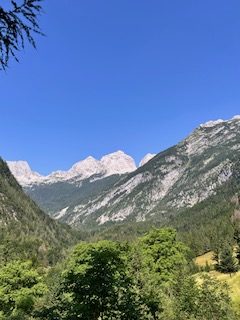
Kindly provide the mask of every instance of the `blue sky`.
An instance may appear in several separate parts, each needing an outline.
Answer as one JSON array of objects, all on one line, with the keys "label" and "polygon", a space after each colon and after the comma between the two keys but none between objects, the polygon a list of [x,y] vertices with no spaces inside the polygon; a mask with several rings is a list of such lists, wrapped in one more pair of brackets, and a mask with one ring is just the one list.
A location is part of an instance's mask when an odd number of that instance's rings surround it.
[{"label": "blue sky", "polygon": [[38,50],[27,47],[20,57],[21,63],[12,62],[6,73],[0,72],[1,97],[0,102],[0,154],[7,160],[27,160],[33,169],[42,173],[47,173],[53,170],[69,168],[73,163],[89,155],[99,158],[104,154],[121,149],[134,157],[137,163],[146,152],[158,152],[176,143],[183,138],[201,123],[211,119],[228,118],[240,113],[240,2],[220,0],[185,1],[173,0],[123,0],[119,1],[107,0],[52,0],[43,2],[45,13],[40,20],[41,26],[47,37],[37,38]]}]

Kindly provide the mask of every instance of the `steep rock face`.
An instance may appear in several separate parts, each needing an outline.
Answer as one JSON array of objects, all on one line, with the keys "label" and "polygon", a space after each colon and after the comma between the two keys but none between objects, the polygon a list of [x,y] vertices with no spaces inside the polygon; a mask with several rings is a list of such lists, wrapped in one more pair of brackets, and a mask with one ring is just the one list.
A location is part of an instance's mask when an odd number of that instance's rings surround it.
[{"label": "steep rock face", "polygon": [[35,172],[32,171],[29,165],[26,161],[8,161],[7,163],[9,168],[20,184],[24,186],[25,185],[26,185],[38,182],[39,184],[43,179],[43,178],[39,173]]},{"label": "steep rock face", "polygon": [[231,177],[233,164],[240,156],[240,117],[235,117],[227,122],[222,120],[209,122],[200,126],[191,135],[175,146],[167,150],[160,153],[144,165],[133,172],[122,178],[109,189],[83,205],[77,205],[73,208],[65,215],[61,216],[62,221],[67,217],[67,222],[75,225],[96,223],[101,224],[108,222],[114,222],[128,220],[142,221],[148,218],[158,215],[158,217],[163,219],[170,214],[175,214],[183,208],[190,207],[199,202],[214,194],[217,187],[222,185]]},{"label": "steep rock face", "polygon": [[108,177],[99,178],[99,176],[94,175],[90,177],[81,181],[75,181],[75,183],[67,181],[61,181],[49,184],[45,184],[33,185],[30,187],[26,187],[24,188],[26,192],[34,201],[38,203],[43,210],[49,214],[57,219],[63,220],[71,224],[72,216],[73,211],[76,206],[80,206],[84,207],[91,201],[107,190],[108,190],[118,181],[124,176],[122,175],[112,175]]}]

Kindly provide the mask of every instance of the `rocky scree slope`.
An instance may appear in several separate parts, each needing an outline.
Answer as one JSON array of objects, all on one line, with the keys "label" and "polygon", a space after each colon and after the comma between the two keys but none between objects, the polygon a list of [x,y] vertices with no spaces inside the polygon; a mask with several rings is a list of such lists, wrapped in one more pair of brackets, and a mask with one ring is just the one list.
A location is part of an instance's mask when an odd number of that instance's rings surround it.
[{"label": "rocky scree slope", "polygon": [[232,174],[232,168],[234,164],[240,156],[240,117],[234,117],[233,119],[226,121],[221,120],[209,122],[200,126],[190,135],[180,143],[160,153],[140,168],[117,181],[110,189],[98,194],[95,198],[90,200],[86,203],[71,207],[66,207],[62,213],[60,219],[76,226],[84,224],[91,225],[102,224],[125,221],[143,221],[158,216],[158,218],[163,220],[170,214],[176,214],[186,207],[191,207],[207,198],[215,193],[217,188],[221,186],[228,181]]}]

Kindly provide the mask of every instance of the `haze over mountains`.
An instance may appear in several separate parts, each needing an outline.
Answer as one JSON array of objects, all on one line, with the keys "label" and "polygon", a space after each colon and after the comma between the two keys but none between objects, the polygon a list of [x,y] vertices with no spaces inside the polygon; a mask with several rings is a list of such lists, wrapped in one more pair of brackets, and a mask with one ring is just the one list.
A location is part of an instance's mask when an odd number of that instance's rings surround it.
[{"label": "haze over mountains", "polygon": [[38,173],[32,172],[26,162],[8,162],[10,169],[29,195],[47,212],[56,218],[75,226],[90,226],[127,221],[144,221],[148,219],[157,218],[164,221],[168,216],[176,215],[185,208],[191,207],[214,194],[218,188],[228,181],[232,174],[232,169],[240,155],[240,116],[236,116],[228,121],[221,120],[211,121],[201,125],[185,139],[176,145],[156,155],[148,154],[141,162],[138,169],[133,159],[129,156],[120,151],[106,156],[99,160],[90,157],[74,165],[68,172],[55,172],[46,177],[42,177]]}]

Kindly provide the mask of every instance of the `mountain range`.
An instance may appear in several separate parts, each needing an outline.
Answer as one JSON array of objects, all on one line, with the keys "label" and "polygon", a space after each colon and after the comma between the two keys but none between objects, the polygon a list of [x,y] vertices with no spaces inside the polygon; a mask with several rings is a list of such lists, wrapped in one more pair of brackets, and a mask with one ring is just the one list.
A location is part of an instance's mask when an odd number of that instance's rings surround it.
[{"label": "mountain range", "polygon": [[156,218],[162,221],[169,217],[178,215],[183,209],[190,208],[216,194],[218,188],[224,185],[232,176],[233,168],[240,156],[240,115],[228,120],[210,121],[201,125],[183,140],[174,146],[155,155],[149,154],[142,160],[138,169],[133,159],[121,151],[105,156],[100,161],[90,157],[77,163],[68,171],[57,171],[47,176],[43,176],[31,170],[27,162],[8,162],[9,167],[28,195],[39,204],[41,208],[57,219],[78,227],[85,226],[91,227],[129,221],[144,221]]},{"label": "mountain range", "polygon": [[[40,175],[39,173],[32,171],[27,161],[9,161],[7,162],[10,169],[20,184],[25,187],[34,185],[45,184],[52,184],[58,182],[64,182],[75,183],[89,178],[93,176],[97,179],[107,177],[113,175],[120,175],[131,172],[135,171],[137,167],[133,158],[126,154],[122,151],[118,151],[104,156],[99,160],[98,160],[91,156],[74,164],[69,170],[65,171],[60,171],[60,170],[53,172],[46,176]],[[149,153],[140,161],[140,167],[150,160],[150,159],[156,155]]]}]

